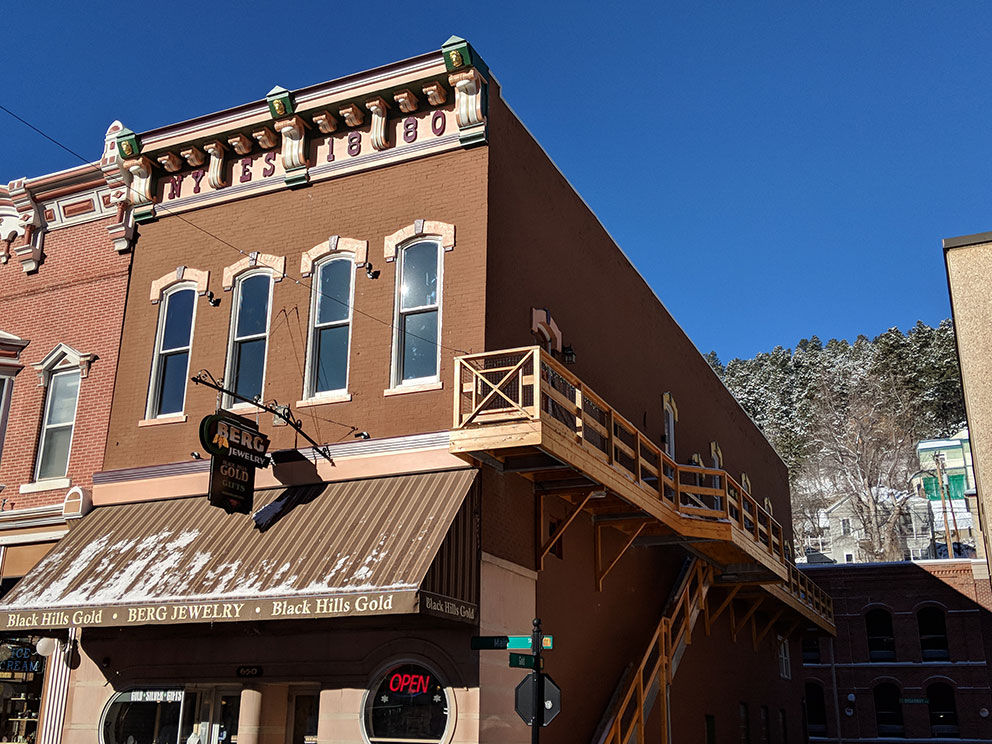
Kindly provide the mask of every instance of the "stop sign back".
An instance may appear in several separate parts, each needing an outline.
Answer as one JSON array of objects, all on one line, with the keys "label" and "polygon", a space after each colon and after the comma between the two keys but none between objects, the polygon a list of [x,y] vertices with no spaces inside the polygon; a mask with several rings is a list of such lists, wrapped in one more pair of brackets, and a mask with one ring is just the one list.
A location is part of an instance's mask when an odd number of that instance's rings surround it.
[{"label": "stop sign back", "polygon": [[[533,709],[534,688],[537,683],[537,673],[531,673],[520,682],[515,689],[515,710],[523,721],[528,725],[532,725],[536,715]],[[548,674],[544,674],[543,726],[547,726],[561,711],[561,691]]]}]

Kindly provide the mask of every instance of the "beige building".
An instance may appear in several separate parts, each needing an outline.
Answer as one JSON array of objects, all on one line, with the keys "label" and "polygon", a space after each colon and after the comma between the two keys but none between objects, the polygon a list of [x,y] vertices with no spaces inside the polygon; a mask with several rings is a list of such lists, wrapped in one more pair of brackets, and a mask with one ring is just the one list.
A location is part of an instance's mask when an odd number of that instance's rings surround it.
[{"label": "beige building", "polygon": [[985,555],[989,556],[989,523],[991,504],[988,487],[992,480],[992,379],[992,340],[989,335],[992,324],[992,298],[988,291],[988,281],[992,273],[992,232],[946,239],[943,242],[948,279],[971,441],[979,518],[983,535]]}]

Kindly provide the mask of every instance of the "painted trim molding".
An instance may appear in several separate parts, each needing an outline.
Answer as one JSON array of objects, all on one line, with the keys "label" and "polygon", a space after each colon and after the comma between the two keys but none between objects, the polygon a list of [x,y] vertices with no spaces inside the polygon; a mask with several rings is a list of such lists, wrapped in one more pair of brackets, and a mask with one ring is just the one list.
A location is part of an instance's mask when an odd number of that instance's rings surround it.
[{"label": "painted trim molding", "polygon": [[394,262],[398,246],[414,237],[439,237],[444,251],[452,251],[455,246],[455,225],[438,221],[419,219],[412,224],[402,228],[385,238],[384,245],[384,257],[387,262]]}]

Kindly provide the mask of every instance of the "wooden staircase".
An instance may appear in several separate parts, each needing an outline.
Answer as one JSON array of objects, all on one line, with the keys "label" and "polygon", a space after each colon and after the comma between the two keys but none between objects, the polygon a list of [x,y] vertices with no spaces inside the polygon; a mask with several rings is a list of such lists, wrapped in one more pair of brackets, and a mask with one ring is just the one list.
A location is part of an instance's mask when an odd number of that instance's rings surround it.
[{"label": "wooden staircase", "polygon": [[[595,744],[644,744],[648,741],[669,744],[669,728],[667,699],[668,689],[684,652],[691,643],[693,630],[699,619],[707,610],[707,598],[713,583],[714,569],[699,559],[692,559],[648,644],[640,661],[622,681],[619,694],[613,700],[598,734],[593,740]],[[645,725],[656,708],[659,714],[660,737],[648,736]]]}]

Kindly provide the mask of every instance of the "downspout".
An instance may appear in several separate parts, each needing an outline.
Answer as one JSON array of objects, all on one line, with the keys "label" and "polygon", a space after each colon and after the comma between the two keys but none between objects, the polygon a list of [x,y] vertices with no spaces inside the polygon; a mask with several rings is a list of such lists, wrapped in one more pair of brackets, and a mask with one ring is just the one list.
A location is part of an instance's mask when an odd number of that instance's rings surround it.
[{"label": "downspout", "polygon": [[836,666],[836,660],[834,642],[834,636],[829,637],[831,660],[831,676],[834,696],[836,727],[836,740],[837,744],[841,744],[842,740],[841,733],[841,719],[839,703],[839,692],[837,683]]}]

